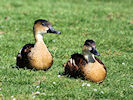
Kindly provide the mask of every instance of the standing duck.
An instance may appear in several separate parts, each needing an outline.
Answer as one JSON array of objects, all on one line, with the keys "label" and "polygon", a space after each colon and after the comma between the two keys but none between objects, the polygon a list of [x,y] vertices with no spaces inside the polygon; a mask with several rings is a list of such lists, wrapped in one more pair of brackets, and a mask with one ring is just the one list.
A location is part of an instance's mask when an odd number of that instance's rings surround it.
[{"label": "standing duck", "polygon": [[74,77],[76,76],[80,76],[80,75],[84,77],[85,79],[95,82],[103,82],[106,76],[106,68],[104,64],[99,59],[94,56],[95,55],[99,56],[101,55],[97,52],[96,47],[96,43],[92,40],[86,40],[83,46],[82,50],[82,54],[78,54],[78,53],[71,55],[71,57],[68,62],[64,65],[65,69],[65,74],[68,74]]},{"label": "standing duck", "polygon": [[41,69],[45,70],[49,69],[52,65],[53,63],[53,59],[51,54],[48,49],[43,40],[43,34],[47,33],[51,33],[60,34],[60,32],[55,30],[54,29],[48,21],[46,20],[39,19],[34,22],[33,31],[34,36],[35,40],[35,44],[27,44],[22,47],[17,56],[17,60],[16,64],[19,68],[23,68],[26,67],[32,69],[36,69],[41,70]]}]

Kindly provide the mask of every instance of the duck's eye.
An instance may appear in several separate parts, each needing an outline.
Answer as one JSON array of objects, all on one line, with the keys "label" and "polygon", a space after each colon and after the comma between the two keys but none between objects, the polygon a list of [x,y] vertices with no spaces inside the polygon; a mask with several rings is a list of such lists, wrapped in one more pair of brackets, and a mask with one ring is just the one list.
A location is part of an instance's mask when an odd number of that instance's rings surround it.
[{"label": "duck's eye", "polygon": [[44,23],[41,24],[44,26],[46,26],[46,24]]}]

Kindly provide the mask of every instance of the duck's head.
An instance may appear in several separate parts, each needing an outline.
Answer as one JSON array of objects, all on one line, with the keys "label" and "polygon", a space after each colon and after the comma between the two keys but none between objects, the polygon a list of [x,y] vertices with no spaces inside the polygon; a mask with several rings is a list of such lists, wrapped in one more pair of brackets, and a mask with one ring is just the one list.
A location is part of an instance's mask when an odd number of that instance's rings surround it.
[{"label": "duck's head", "polygon": [[82,50],[83,54],[91,54],[89,53],[99,56],[101,55],[97,52],[96,48],[96,44],[95,41],[91,40],[86,40],[85,42]]},{"label": "duck's head", "polygon": [[40,20],[36,20],[34,23],[33,29],[35,34],[39,34],[43,35],[45,33],[52,33],[58,34],[62,33],[54,29],[50,23],[51,22],[46,21],[48,20],[38,19]]}]

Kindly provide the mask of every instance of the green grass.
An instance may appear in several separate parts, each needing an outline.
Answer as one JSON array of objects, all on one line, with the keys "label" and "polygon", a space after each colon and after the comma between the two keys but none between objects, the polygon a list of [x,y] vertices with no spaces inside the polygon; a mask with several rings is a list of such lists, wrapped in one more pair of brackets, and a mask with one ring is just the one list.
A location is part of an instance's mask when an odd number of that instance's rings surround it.
[{"label": "green grass", "polygon": [[[116,99],[131,100],[133,99],[133,38],[133,24],[130,22],[133,21],[133,0],[68,0],[5,0],[0,0],[0,32],[5,32],[4,34],[0,34],[0,98],[7,100],[11,100],[15,98],[19,100],[44,99],[51,100],[80,100],[103,99],[107,99],[112,100]],[[50,34],[44,35],[44,40],[54,58],[54,63],[51,69],[47,71],[36,71],[25,69],[17,69],[11,67],[16,65],[16,61],[15,58],[20,49],[24,44],[29,43],[34,43],[34,40],[32,30],[33,24],[35,20],[40,18],[48,20],[51,22],[54,28],[62,32],[62,34],[58,35]],[[99,58],[104,62],[107,67],[108,72],[105,80],[102,84],[98,84],[90,82],[85,80],[70,78],[65,76],[57,77],[57,76],[64,71],[63,64],[69,59],[71,54],[78,52],[81,53],[83,43],[87,39],[92,39],[96,41],[98,51],[101,55]],[[90,87],[86,86],[82,86],[83,83],[87,83],[91,85]],[[41,93],[38,95],[33,94],[38,91]],[[8,20],[5,20],[7,16]],[[45,92],[45,95],[41,94]],[[93,90],[97,89],[97,91]]]}]

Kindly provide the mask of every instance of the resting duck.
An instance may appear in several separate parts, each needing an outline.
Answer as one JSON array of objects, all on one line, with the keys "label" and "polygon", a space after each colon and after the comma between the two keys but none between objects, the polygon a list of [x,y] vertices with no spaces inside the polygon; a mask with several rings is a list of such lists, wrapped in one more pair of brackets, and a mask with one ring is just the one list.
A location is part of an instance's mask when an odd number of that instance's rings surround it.
[{"label": "resting duck", "polygon": [[80,76],[82,76],[86,79],[94,82],[103,82],[104,78],[105,80],[106,75],[107,71],[106,73],[106,68],[104,64],[97,58],[94,55],[100,56],[101,55],[97,52],[96,47],[96,43],[92,40],[86,40],[83,46],[82,50],[82,54],[78,54],[78,53],[71,55],[71,57],[68,62],[64,65],[65,69],[65,74],[69,74],[69,75],[74,77],[82,75]]},{"label": "resting duck", "polygon": [[52,65],[53,63],[53,59],[51,54],[48,49],[43,40],[43,34],[48,33],[53,33],[60,34],[60,32],[55,30],[54,29],[48,21],[46,20],[39,19],[34,22],[33,31],[35,40],[35,44],[28,44],[24,45],[22,49],[19,52],[17,56],[17,61],[16,65],[20,68],[22,68],[26,67],[32,69],[41,69],[45,70],[49,69]]}]

